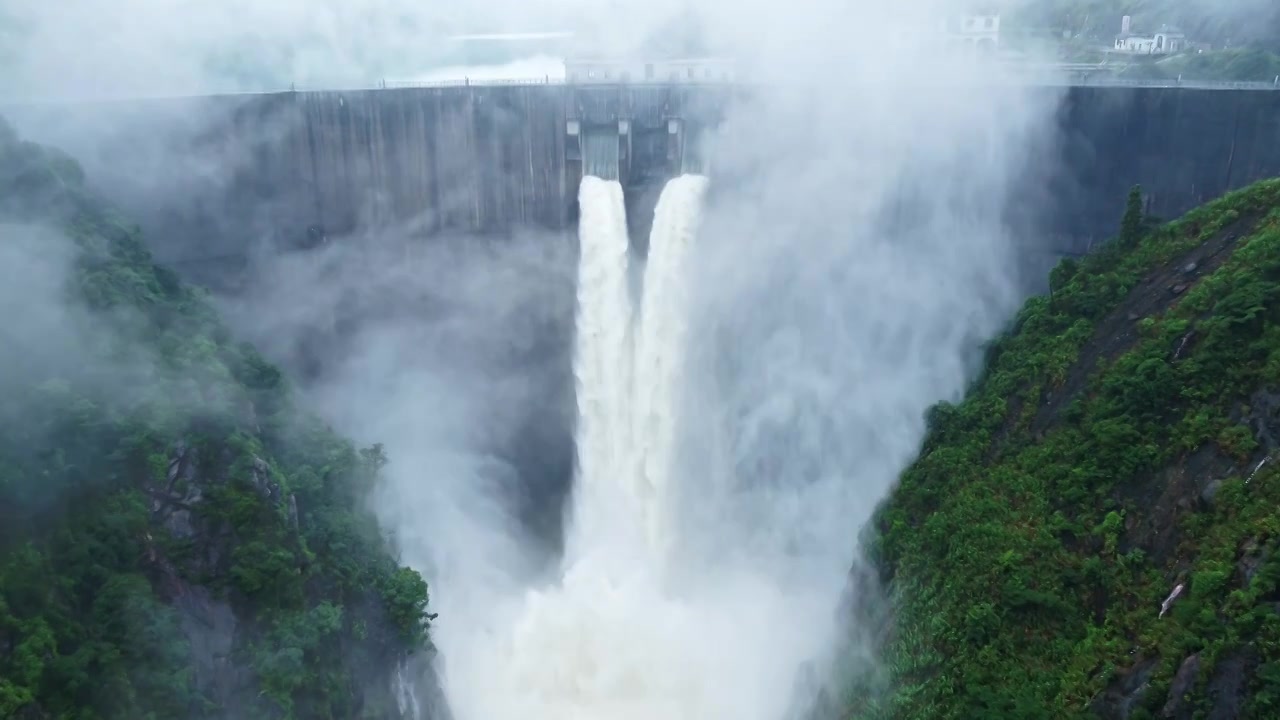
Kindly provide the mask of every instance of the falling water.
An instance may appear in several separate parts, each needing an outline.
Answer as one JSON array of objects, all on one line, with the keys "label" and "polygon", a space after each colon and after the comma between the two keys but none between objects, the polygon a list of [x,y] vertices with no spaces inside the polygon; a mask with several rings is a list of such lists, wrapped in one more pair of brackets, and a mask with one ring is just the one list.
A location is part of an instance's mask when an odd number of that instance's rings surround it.
[{"label": "falling water", "polygon": [[707,182],[702,176],[685,176],[669,182],[658,204],[638,314],[634,312],[627,284],[628,258],[622,190],[618,183],[587,177],[582,184],[577,341],[575,360],[579,402],[578,467],[567,547],[560,578],[549,587],[533,589],[497,614],[502,616],[447,659],[446,685],[455,718],[462,720],[773,720],[782,716],[788,670],[795,668],[798,649],[775,618],[804,608],[785,593],[751,578],[718,576],[716,568],[694,569],[704,575],[717,575],[717,582],[688,588],[669,581],[675,532],[672,484],[681,482],[674,459],[687,323],[686,269]]},{"label": "falling water", "polygon": [[667,550],[673,536],[665,509],[670,497],[665,491],[673,475],[674,445],[678,427],[677,404],[687,321],[688,290],[685,284],[687,257],[696,232],[701,204],[707,181],[704,176],[686,175],[669,182],[657,205],[646,269],[636,345],[633,394],[634,422],[633,448],[636,465],[633,481],[644,512],[649,545],[660,558]]},{"label": "falling water", "polygon": [[570,549],[584,550],[603,541],[618,542],[628,539],[620,531],[634,522],[624,510],[628,504],[619,481],[626,475],[629,456],[632,353],[632,311],[628,281],[628,241],[622,185],[589,176],[583,179],[580,191],[580,247],[578,301],[574,366],[578,406],[576,498],[571,525]]},{"label": "falling water", "polygon": [[402,663],[398,668],[395,677],[395,685],[394,690],[399,711],[401,716],[410,720],[417,720],[422,717],[421,706],[417,696],[417,691],[406,663]]}]

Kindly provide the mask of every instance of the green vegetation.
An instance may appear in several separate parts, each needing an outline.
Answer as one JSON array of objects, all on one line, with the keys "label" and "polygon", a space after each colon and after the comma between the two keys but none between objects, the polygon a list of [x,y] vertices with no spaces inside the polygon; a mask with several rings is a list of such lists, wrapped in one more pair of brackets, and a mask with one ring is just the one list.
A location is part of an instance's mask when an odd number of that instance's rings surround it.
[{"label": "green vegetation", "polygon": [[[427,587],[417,573],[397,566],[363,502],[386,459],[379,446],[360,451],[296,408],[283,376],[248,346],[234,341],[202,295],[151,261],[136,229],[82,189],[83,174],[73,160],[54,150],[21,141],[0,124],[0,244],[36,237],[44,244],[36,259],[67,257],[55,298],[32,297],[30,307],[6,307],[0,326],[0,537],[0,717],[146,720],[227,715],[246,718],[366,718],[394,716],[387,677],[400,657],[428,646]],[[14,344],[12,333],[34,314],[43,317],[39,343]],[[6,283],[28,283],[22,268],[7,267]]]},{"label": "green vegetation", "polygon": [[1223,81],[1252,81],[1273,82],[1280,73],[1280,56],[1272,52],[1254,49],[1235,49],[1193,54],[1178,55],[1154,64],[1148,76],[1175,78],[1179,76],[1200,80]]},{"label": "green vegetation", "polygon": [[[1272,82],[1280,72],[1280,9],[1275,4],[1262,0],[1216,4],[1207,0],[1043,0],[1036,2],[997,2],[991,7],[1004,13],[1002,45],[1040,56],[1050,52],[1065,62],[1106,63],[1122,78],[1152,80],[1221,81]],[[1176,26],[1200,49],[1171,56],[1128,55],[1110,52],[1113,38],[1120,32],[1121,17],[1130,14],[1135,32],[1150,34],[1167,25]]]},{"label": "green vegetation", "polygon": [[1157,57],[1139,57],[1131,59],[1131,64],[1121,67],[1117,73],[1120,77],[1151,80],[1213,81],[1236,82],[1258,82],[1273,83],[1280,74],[1280,56],[1268,51],[1253,49],[1235,49],[1195,53],[1185,53],[1163,58]]},{"label": "green vegetation", "polygon": [[1164,24],[1179,26],[1193,41],[1210,43],[1214,48],[1239,47],[1243,44],[1261,49],[1280,50],[1280,28],[1273,23],[1277,18],[1275,6],[1264,1],[1215,3],[1202,0],[1041,0],[1034,3],[1003,1],[994,5],[1008,14],[1012,28],[1027,27],[1051,28],[1059,33],[1064,31],[1075,37],[1109,38],[1120,32],[1119,20],[1126,13],[1133,18],[1134,28],[1143,32],[1154,31]]},{"label": "green vegetation", "polygon": [[[1180,717],[1203,717],[1236,703],[1242,717],[1280,717],[1280,471],[1275,460],[1280,434],[1280,189],[1277,179],[1231,194],[1132,242],[1116,242],[1082,261],[1064,261],[1051,275],[1052,294],[1028,301],[1009,333],[990,346],[987,370],[962,404],[936,406],[920,459],[903,475],[900,488],[879,515],[875,556],[891,583],[899,614],[886,650],[893,691],[861,706],[867,716],[905,718],[1085,718],[1129,704],[1132,718],[1158,717],[1172,700]],[[1186,587],[1162,619],[1161,604],[1179,582]],[[1184,680],[1171,694],[1179,668],[1194,654]],[[1123,235],[1131,240],[1136,224],[1131,205]]]},{"label": "green vegetation", "polygon": [[1141,241],[1143,230],[1143,199],[1141,187],[1133,187],[1127,198],[1125,212],[1121,222],[1121,227],[1118,242],[1123,248],[1133,248]]}]

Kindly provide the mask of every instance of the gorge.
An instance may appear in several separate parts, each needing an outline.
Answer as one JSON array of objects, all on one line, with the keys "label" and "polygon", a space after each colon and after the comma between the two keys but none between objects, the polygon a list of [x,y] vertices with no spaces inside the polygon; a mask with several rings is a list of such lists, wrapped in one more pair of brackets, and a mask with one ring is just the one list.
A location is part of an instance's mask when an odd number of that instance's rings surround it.
[{"label": "gorge", "polygon": [[761,78],[757,84],[536,83],[253,93],[91,102],[0,102],[15,131],[0,127],[1,340],[0,525],[0,714],[7,717],[342,718],[450,720],[833,720],[837,718],[1268,717],[1277,688],[1274,480],[1277,292],[1275,176],[1280,172],[1280,92],[1249,89],[1094,87],[1020,81],[981,57],[946,55],[921,34],[851,43],[846,32],[870,15],[922,24],[948,3],[925,0],[888,9],[815,0],[794,12],[737,13],[719,23]]}]

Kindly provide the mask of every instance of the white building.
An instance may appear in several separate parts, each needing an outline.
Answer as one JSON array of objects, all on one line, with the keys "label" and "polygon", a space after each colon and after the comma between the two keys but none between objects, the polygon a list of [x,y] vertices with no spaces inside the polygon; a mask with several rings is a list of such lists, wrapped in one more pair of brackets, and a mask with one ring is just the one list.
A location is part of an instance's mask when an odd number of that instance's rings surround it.
[{"label": "white building", "polygon": [[1156,33],[1149,35],[1132,33],[1131,16],[1124,16],[1122,20],[1121,33],[1115,37],[1114,50],[1122,53],[1159,55],[1177,53],[1189,49],[1189,44],[1185,34],[1176,27],[1165,25]]},{"label": "white building", "polygon": [[635,82],[642,83],[720,83],[731,82],[736,78],[732,61],[722,58],[698,58],[651,60],[641,60],[602,58],[570,58],[565,61],[565,77],[569,84],[606,84]]},{"label": "white building", "polygon": [[944,24],[944,31],[948,37],[949,44],[953,46],[966,47],[983,51],[996,51],[1000,44],[1001,18],[1000,14],[973,14],[949,18]]}]

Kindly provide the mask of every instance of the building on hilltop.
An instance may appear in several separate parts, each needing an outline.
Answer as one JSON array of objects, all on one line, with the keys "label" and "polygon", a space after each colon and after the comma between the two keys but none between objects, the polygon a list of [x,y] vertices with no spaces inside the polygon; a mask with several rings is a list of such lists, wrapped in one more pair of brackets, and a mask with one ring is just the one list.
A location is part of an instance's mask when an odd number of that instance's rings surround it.
[{"label": "building on hilltop", "polygon": [[956,16],[946,19],[944,29],[952,44],[967,45],[979,50],[994,51],[998,49],[1000,44],[1001,20],[1000,13],[992,14],[973,14]]},{"label": "building on hilltop", "polygon": [[1132,32],[1132,16],[1125,15],[1121,22],[1121,32],[1115,37],[1113,49],[1118,52],[1133,54],[1145,54],[1154,55],[1173,54],[1189,49],[1190,45],[1185,34],[1174,26],[1162,25],[1158,31],[1149,35]]}]

